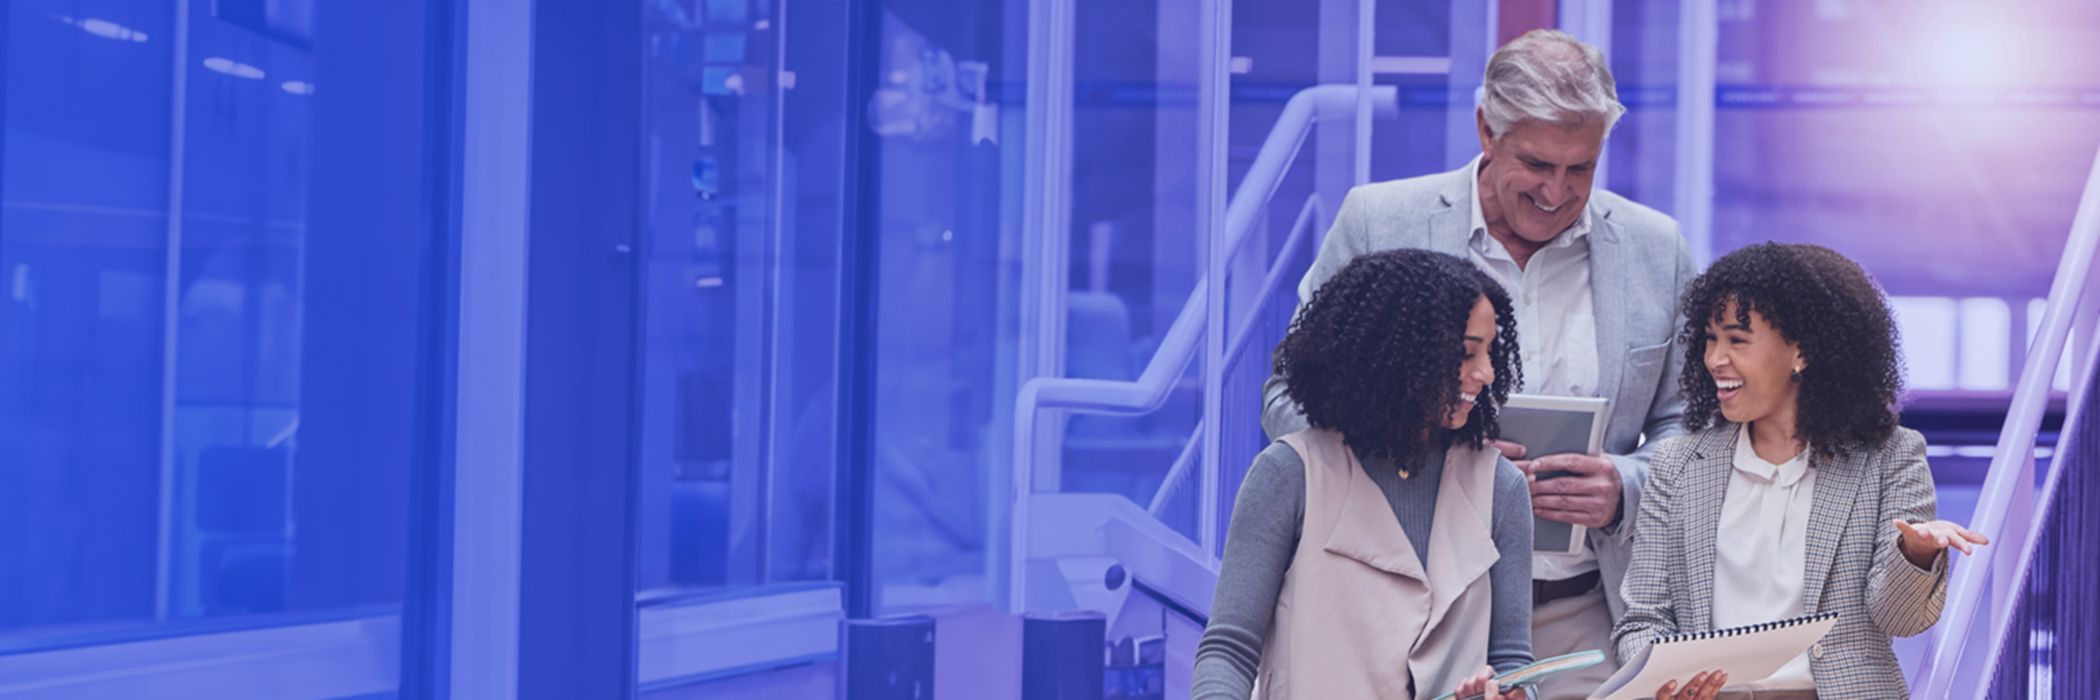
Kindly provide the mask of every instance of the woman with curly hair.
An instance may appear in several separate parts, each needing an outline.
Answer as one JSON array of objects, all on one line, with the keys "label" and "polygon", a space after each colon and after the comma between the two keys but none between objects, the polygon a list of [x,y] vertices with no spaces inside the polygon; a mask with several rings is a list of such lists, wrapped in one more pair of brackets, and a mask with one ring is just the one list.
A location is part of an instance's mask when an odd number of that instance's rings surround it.
[{"label": "woman with curly hair", "polygon": [[1714,670],[1664,685],[1656,698],[1889,698],[1909,696],[1890,638],[1919,634],[1937,621],[1944,599],[1948,547],[1967,553],[1986,538],[1935,517],[1935,497],[1922,436],[1898,425],[1896,406],[1902,382],[1897,331],[1883,293],[1858,265],[1825,247],[1766,243],[1727,254],[1690,285],[1683,299],[1681,337],[1686,354],[1680,385],[1687,400],[1686,427],[1693,432],[1660,443],[1635,526],[1633,560],[1623,591],[1629,610],[1613,631],[1619,657],[1627,661],[1660,635],[1706,631],[1807,615],[1837,613],[1835,627],[1821,641],[1765,679],[1732,679]]},{"label": "woman with curly hair", "polygon": [[1394,250],[1359,256],[1314,292],[1275,352],[1276,370],[1313,427],[1277,439],[1250,466],[1233,510],[1209,625],[1198,645],[1192,692],[1196,698],[1245,698],[1257,691],[1267,698],[1430,698],[1450,691],[1501,698],[1490,676],[1530,662],[1531,507],[1524,475],[1485,440],[1496,436],[1496,409],[1518,382],[1516,330],[1510,299],[1494,281],[1462,258],[1419,250]]}]

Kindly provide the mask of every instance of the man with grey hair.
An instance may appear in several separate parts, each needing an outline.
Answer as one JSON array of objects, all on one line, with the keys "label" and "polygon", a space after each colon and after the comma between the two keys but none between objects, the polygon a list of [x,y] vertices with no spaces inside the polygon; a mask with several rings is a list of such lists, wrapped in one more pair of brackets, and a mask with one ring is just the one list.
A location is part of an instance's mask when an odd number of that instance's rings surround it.
[{"label": "man with grey hair", "polygon": [[[1532,478],[1533,509],[1539,518],[1587,527],[1579,554],[1535,555],[1531,621],[1535,658],[1591,649],[1612,650],[1612,625],[1625,609],[1618,590],[1629,563],[1633,522],[1654,444],[1680,432],[1683,404],[1673,380],[1683,360],[1674,339],[1676,302],[1695,271],[1674,219],[1592,185],[1605,138],[1623,112],[1608,65],[1600,51],[1559,31],[1532,30],[1500,48],[1490,58],[1476,115],[1482,154],[1459,170],[1353,188],[1344,201],[1315,261],[1299,285],[1301,304],[1353,258],[1370,252],[1404,247],[1432,249],[1468,258],[1503,284],[1515,305],[1525,392],[1610,399],[1603,454],[1527,455],[1521,444],[1497,443]],[[1307,427],[1278,378],[1272,377],[1265,389],[1264,431],[1274,439]],[[1549,682],[1541,697],[1585,697],[1617,668],[1609,659],[1605,665]]]}]

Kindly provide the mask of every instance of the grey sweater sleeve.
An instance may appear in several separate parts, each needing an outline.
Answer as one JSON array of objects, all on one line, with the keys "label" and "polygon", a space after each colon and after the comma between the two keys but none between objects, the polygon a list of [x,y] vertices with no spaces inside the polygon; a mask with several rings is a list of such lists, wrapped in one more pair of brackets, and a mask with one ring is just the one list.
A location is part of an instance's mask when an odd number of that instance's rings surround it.
[{"label": "grey sweater sleeve", "polygon": [[1193,698],[1241,700],[1250,696],[1284,576],[1294,555],[1302,523],[1305,486],[1302,458],[1291,447],[1277,441],[1260,453],[1247,473],[1234,503],[1209,624],[1197,645],[1191,689]]},{"label": "grey sweater sleeve", "polygon": [[1528,485],[1522,473],[1508,459],[1497,459],[1492,537],[1500,557],[1489,571],[1492,599],[1488,661],[1498,674],[1532,662],[1534,658],[1531,642],[1533,520]]}]

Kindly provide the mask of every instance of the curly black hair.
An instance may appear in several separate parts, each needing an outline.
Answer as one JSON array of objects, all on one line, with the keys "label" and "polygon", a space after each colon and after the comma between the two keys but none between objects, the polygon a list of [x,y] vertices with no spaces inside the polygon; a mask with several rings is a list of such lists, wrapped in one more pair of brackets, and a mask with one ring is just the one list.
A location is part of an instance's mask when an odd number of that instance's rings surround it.
[{"label": "curly black hair", "polygon": [[[1312,426],[1338,431],[1348,445],[1365,455],[1398,461],[1425,453],[1435,440],[1447,445],[1457,440],[1477,447],[1498,434],[1497,408],[1522,381],[1515,360],[1518,349],[1514,315],[1509,297],[1497,282],[1464,260],[1450,255],[1420,250],[1393,250],[1359,256],[1321,286],[1297,315],[1274,354],[1275,370]],[[1468,423],[1457,431],[1443,431],[1442,420],[1459,395],[1464,329],[1474,306],[1485,295],[1494,309],[1498,330],[1488,349],[1496,380],[1476,398]]]},{"label": "curly black hair", "polygon": [[1765,243],[1744,248],[1724,256],[1690,284],[1683,298],[1680,340],[1685,353],[1680,385],[1687,403],[1684,421],[1691,431],[1726,422],[1719,411],[1715,382],[1704,363],[1708,323],[1721,320],[1729,302],[1737,302],[1735,322],[1749,326],[1749,312],[1756,311],[1786,340],[1798,345],[1806,366],[1800,373],[1796,433],[1824,458],[1886,440],[1898,425],[1898,398],[1902,389],[1900,339],[1884,293],[1860,266],[1835,251],[1816,245]]}]

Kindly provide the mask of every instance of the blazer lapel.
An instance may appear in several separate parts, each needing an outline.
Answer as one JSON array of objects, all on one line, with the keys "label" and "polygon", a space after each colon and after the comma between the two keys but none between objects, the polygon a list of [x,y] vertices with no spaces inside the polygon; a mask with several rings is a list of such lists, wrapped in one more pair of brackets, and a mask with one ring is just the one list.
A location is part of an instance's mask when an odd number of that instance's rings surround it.
[{"label": "blazer lapel", "polygon": [[1804,570],[1803,606],[1804,614],[1822,613],[1822,591],[1836,555],[1843,543],[1844,534],[1850,529],[1844,526],[1852,513],[1862,480],[1861,455],[1858,450],[1844,452],[1837,458],[1827,462],[1811,457],[1816,469],[1814,489],[1806,538]]},{"label": "blazer lapel", "polygon": [[1426,217],[1426,229],[1428,233],[1427,249],[1464,258],[1468,257],[1467,247],[1472,235],[1471,225],[1474,188],[1471,165],[1446,174],[1452,176],[1439,187],[1437,196],[1440,206],[1433,208]]},{"label": "blazer lapel", "polygon": [[1686,611],[1688,619],[1682,629],[1689,631],[1712,630],[1712,605],[1720,512],[1725,498],[1738,429],[1708,430],[1694,451],[1694,457],[1686,467],[1682,489],[1675,502],[1684,510],[1673,514],[1682,519],[1685,528],[1683,560],[1688,568],[1685,574],[1689,584],[1690,608]]},{"label": "blazer lapel", "polygon": [[1592,291],[1598,371],[1597,396],[1613,400],[1614,410],[1619,403],[1617,394],[1630,345],[1628,323],[1631,300],[1640,298],[1633,282],[1641,273],[1634,255],[1622,245],[1608,210],[1592,211],[1593,222],[1589,240],[1590,287]]},{"label": "blazer lapel", "polygon": [[1428,578],[1423,567],[1391,507],[1378,487],[1364,472],[1362,466],[1351,453],[1349,457],[1349,482],[1346,496],[1335,527],[1324,545],[1326,551],[1362,562],[1377,569],[1427,583]]}]

